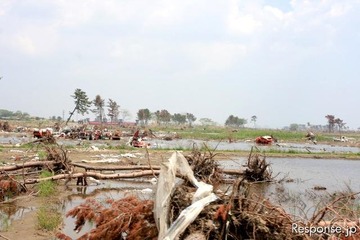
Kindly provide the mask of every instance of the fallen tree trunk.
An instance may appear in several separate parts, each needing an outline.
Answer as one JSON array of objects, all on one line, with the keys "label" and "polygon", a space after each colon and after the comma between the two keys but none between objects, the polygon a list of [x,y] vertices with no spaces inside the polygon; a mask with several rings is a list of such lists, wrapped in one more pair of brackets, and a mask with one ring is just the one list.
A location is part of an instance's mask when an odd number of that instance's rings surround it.
[{"label": "fallen tree trunk", "polygon": [[[147,170],[151,169],[149,166],[143,165],[144,166],[136,165],[132,165],[114,166],[92,166],[84,164],[78,163],[72,163],[73,166],[76,167],[84,168],[86,170],[95,170],[99,171],[114,170]],[[152,169],[156,170],[160,170],[160,166],[152,166]]]},{"label": "fallen tree trunk", "polygon": [[[86,170],[94,170],[98,171],[117,170],[151,170],[149,169],[159,170],[160,168],[161,167],[156,165],[154,166],[149,167],[151,166],[142,165],[144,166],[133,165],[113,166],[92,166],[84,164],[78,163],[72,163],[73,166],[83,168]],[[226,169],[219,169],[218,168],[219,172],[230,175],[242,175],[246,172],[244,170]]]},{"label": "fallen tree trunk", "polygon": [[34,161],[32,162],[28,162],[20,164],[17,164],[9,166],[0,167],[0,171],[10,171],[17,170],[25,168],[36,167],[41,166],[45,166],[57,164],[60,164],[60,162],[48,161]]},{"label": "fallen tree trunk", "polygon": [[92,177],[96,179],[115,179],[128,178],[132,178],[148,176],[153,176],[153,172],[154,173],[158,175],[160,171],[156,170],[155,171],[147,170],[143,170],[145,171],[141,171],[129,173],[124,173],[108,174],[104,174],[93,172],[78,173],[70,174],[59,174],[51,177],[35,179],[29,179],[25,180],[25,184],[31,184],[38,183],[42,181],[51,180],[55,180],[66,179],[84,177]]}]

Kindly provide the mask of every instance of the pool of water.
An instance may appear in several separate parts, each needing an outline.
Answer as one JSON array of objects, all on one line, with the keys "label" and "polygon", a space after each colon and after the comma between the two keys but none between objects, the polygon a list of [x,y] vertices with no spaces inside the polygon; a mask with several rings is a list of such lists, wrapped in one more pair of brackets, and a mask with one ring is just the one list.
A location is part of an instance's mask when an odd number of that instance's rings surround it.
[{"label": "pool of water", "polygon": [[148,182],[140,181],[132,181],[124,180],[120,181],[105,181],[99,185],[92,185],[85,187],[74,187],[72,190],[73,194],[68,197],[62,204],[63,220],[64,223],[62,231],[64,233],[73,239],[77,239],[90,230],[95,226],[87,221],[79,233],[73,230],[75,226],[75,219],[71,217],[66,217],[66,213],[67,213],[72,209],[78,206],[86,201],[86,198],[93,197],[98,201],[104,203],[108,199],[120,199],[128,195],[134,195],[143,200],[152,199],[154,198],[154,194],[156,191],[156,186]]},{"label": "pool of water", "polygon": [[[253,146],[255,146],[261,150],[265,150],[287,151],[310,152],[315,153],[323,152],[338,153],[360,153],[360,147],[355,147],[347,146],[346,143],[339,143],[335,145],[323,144],[313,144],[309,142],[303,143],[281,143],[270,145],[255,145],[254,142],[244,141],[231,143],[223,141],[224,142],[210,140],[209,141],[186,139],[175,139],[171,141],[168,141],[156,139],[149,139],[149,142],[152,148],[167,149],[193,149],[194,144],[199,147],[203,146],[204,142],[210,149],[225,150],[235,150],[250,151]],[[85,144],[99,147],[114,146],[127,143],[128,139],[122,139],[121,141],[101,140],[96,141],[64,139],[60,138],[56,140],[60,145],[71,146]],[[19,135],[12,135],[0,136],[0,144],[20,144],[36,140],[33,138],[26,137]]]},{"label": "pool of water", "polygon": [[210,149],[225,150],[235,150],[250,151],[253,146],[255,146],[261,150],[266,150],[289,151],[310,152],[317,153],[321,152],[340,153],[360,153],[360,148],[356,147],[337,145],[318,144],[306,143],[298,144],[300,143],[281,143],[270,145],[257,145],[252,142],[236,142],[232,143],[215,141],[190,140],[188,139],[177,139],[172,141],[156,140],[157,139],[150,141],[155,148],[186,149],[192,149],[194,144],[200,148],[205,142]]},{"label": "pool of water", "polygon": [[33,207],[27,207],[17,206],[14,204],[4,204],[0,205],[0,231],[6,231],[13,221],[21,219],[25,214],[31,211],[33,211],[36,209]]},{"label": "pool of water", "polygon": [[[267,158],[274,176],[276,176],[274,183],[254,184],[254,192],[258,195],[269,199],[273,202],[283,207],[288,213],[292,214],[295,218],[299,217],[303,219],[310,218],[318,206],[322,206],[322,203],[341,193],[360,192],[360,182],[358,178],[358,170],[360,166],[360,161],[339,159],[318,159],[296,158]],[[247,162],[246,157],[237,159],[221,161],[221,166],[228,169],[238,169]],[[314,188],[319,186],[327,189],[324,190],[315,190]],[[358,197],[355,201],[360,204]]]}]

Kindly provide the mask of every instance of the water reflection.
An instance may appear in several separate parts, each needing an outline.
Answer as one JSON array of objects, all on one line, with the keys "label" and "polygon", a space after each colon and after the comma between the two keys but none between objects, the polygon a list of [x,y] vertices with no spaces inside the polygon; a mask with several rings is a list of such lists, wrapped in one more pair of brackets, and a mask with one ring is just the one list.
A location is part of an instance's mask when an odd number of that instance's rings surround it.
[{"label": "water reflection", "polygon": [[[351,160],[337,159],[321,159],[287,158],[266,158],[271,164],[273,175],[277,175],[274,183],[270,183],[250,184],[251,196],[268,199],[283,208],[296,219],[309,219],[315,212],[338,196],[350,193],[360,192],[360,185],[358,180],[358,170],[360,162]],[[236,159],[220,161],[220,163],[224,168],[231,169],[236,169],[241,167],[247,160],[245,157]],[[359,197],[348,202],[349,207],[356,207],[360,202]],[[326,189],[324,190],[315,190],[317,189]]]},{"label": "water reflection", "polygon": [[2,204],[0,207],[0,231],[6,231],[9,226],[11,225],[12,221],[18,220],[22,218],[25,214],[31,211],[33,211],[36,209],[33,207],[25,207],[17,206],[14,204],[9,204],[11,203],[7,204]]},{"label": "water reflection", "polygon": [[79,186],[75,186],[67,188],[74,194],[69,195],[66,200],[62,201],[62,209],[64,217],[63,220],[64,223],[62,231],[64,233],[73,239],[77,239],[90,230],[94,227],[92,223],[88,222],[84,225],[81,231],[77,232],[73,231],[75,224],[75,219],[71,217],[64,216],[72,209],[78,206],[83,203],[89,198],[93,198],[100,202],[106,206],[107,205],[106,200],[111,199],[121,199],[129,195],[134,195],[143,200],[149,199],[153,199],[155,191],[155,186],[148,182],[141,181],[139,180],[105,181],[101,185]]}]

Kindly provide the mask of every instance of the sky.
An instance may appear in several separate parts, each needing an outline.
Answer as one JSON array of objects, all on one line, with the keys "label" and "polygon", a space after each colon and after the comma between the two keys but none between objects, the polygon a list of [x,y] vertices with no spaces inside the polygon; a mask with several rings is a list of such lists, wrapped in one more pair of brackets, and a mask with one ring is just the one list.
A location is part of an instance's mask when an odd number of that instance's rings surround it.
[{"label": "sky", "polygon": [[32,115],[44,117],[67,115],[74,107],[74,100],[71,96],[77,88],[84,90],[92,101],[97,94],[106,100],[113,99],[124,109],[130,112],[132,116],[129,120],[135,120],[138,109],[147,108],[152,112],[165,109],[172,113],[193,113],[197,119],[208,118],[223,125],[230,114],[249,121],[253,115],[257,116],[256,126],[260,127],[279,128],[295,123],[300,124],[327,125],[325,116],[330,114],[343,120],[350,129],[357,129],[360,125],[360,111],[356,109],[360,100],[360,65],[360,0],[205,0],[152,0],[75,0],[71,1],[57,0],[0,0],[0,109],[26,112]]}]

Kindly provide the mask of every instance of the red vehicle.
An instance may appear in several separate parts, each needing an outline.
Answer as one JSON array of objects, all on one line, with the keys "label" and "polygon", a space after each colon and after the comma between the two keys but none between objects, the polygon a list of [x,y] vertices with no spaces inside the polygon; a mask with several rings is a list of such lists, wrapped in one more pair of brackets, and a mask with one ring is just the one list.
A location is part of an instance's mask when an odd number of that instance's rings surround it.
[{"label": "red vehicle", "polygon": [[276,141],[275,137],[274,139],[273,136],[260,136],[256,138],[255,141],[258,144],[264,144],[266,145],[274,143],[272,142],[276,142]]},{"label": "red vehicle", "polygon": [[34,138],[38,138],[39,139],[44,137],[48,137],[52,136],[53,132],[53,129],[49,128],[43,129],[39,129],[35,128],[33,131],[33,136]]},{"label": "red vehicle", "polygon": [[137,130],[134,134],[131,140],[130,139],[130,144],[131,146],[141,148],[150,146],[150,143],[147,143],[140,138],[142,137],[139,137],[139,130]]}]

